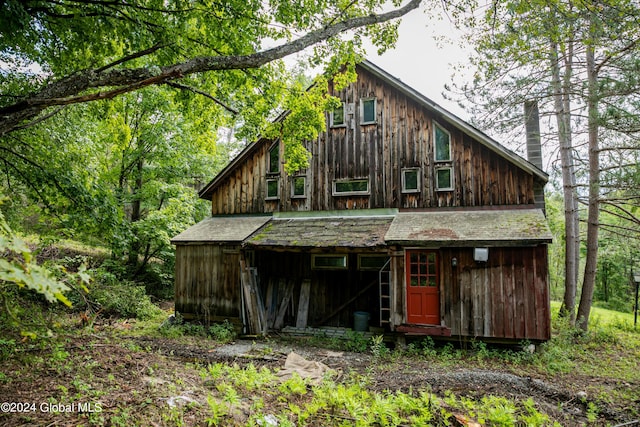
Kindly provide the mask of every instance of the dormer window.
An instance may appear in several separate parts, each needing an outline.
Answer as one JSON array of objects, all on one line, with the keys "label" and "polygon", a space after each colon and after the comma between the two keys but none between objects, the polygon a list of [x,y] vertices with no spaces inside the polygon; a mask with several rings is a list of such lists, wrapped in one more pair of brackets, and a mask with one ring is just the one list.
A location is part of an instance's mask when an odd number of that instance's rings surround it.
[{"label": "dormer window", "polygon": [[340,107],[333,110],[330,114],[330,119],[331,127],[345,127],[346,125],[345,116],[345,112],[344,103],[341,103]]},{"label": "dormer window", "polygon": [[364,98],[360,100],[360,125],[372,124],[376,123],[376,115],[377,111],[376,98]]},{"label": "dormer window", "polygon": [[437,124],[435,124],[434,129],[434,135],[435,147],[434,151],[435,155],[435,162],[447,162],[451,161],[451,138],[450,133],[441,127]]},{"label": "dormer window", "polygon": [[269,174],[278,174],[280,171],[280,159],[279,146],[279,142],[277,142],[269,149],[268,164],[267,170]]}]

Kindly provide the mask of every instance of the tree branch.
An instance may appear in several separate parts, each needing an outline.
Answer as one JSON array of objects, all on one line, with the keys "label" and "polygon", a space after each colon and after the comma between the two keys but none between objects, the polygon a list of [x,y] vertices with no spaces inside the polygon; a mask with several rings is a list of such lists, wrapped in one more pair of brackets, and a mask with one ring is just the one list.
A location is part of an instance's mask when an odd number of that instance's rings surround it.
[{"label": "tree branch", "polygon": [[[275,60],[280,59],[349,30],[380,23],[399,18],[418,7],[422,0],[411,0],[404,6],[388,12],[347,19],[310,32],[297,39],[273,48],[247,55],[211,56],[193,58],[185,62],[162,67],[148,67],[129,69],[106,70],[102,68],[93,70],[85,70],[49,84],[28,98],[8,106],[0,108],[0,137],[17,129],[21,122],[35,118],[45,109],[52,106],[73,104],[113,98],[118,95],[134,91],[147,86],[161,84],[190,74],[222,70],[257,68]],[[105,92],[85,93],[88,89],[115,88]]]},{"label": "tree branch", "polygon": [[208,98],[212,100],[217,104],[224,108],[228,111],[234,115],[240,114],[237,110],[230,106],[229,106],[213,96],[203,91],[191,86],[185,85],[175,82],[166,82],[166,84],[172,87],[193,92],[199,94]]}]

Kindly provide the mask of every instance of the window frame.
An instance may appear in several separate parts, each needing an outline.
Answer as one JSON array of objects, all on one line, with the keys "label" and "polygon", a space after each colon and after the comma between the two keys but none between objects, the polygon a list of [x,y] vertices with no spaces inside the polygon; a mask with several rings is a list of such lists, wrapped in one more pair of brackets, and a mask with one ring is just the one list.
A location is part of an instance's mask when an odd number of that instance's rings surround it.
[{"label": "window frame", "polygon": [[[365,271],[380,271],[387,263],[390,259],[390,256],[387,254],[380,254],[370,253],[364,254],[360,253],[362,254],[358,254],[357,260],[357,264],[358,270]],[[380,267],[362,266],[362,258],[381,258],[385,260]]]},{"label": "window frame", "polygon": [[[360,125],[364,125],[375,124],[377,123],[377,98],[375,97],[360,98]],[[370,121],[365,120],[364,111],[364,106],[365,102],[370,102],[368,101],[373,101],[373,120],[368,120]]]},{"label": "window frame", "polygon": [[[434,143],[433,146],[434,152],[434,162],[438,163],[452,162],[452,142],[451,133],[438,123],[434,121],[433,139]],[[447,135],[448,139],[448,159],[438,159],[438,142],[437,133],[439,129],[442,132]]]},{"label": "window frame", "polygon": [[[332,196],[345,196],[360,195],[364,196],[365,195],[370,195],[370,180],[367,178],[359,178],[355,179],[337,179],[333,180],[332,185]],[[366,182],[367,190],[346,191],[342,192],[337,190],[336,184],[351,182],[362,182]]]},{"label": "window frame", "polygon": [[[415,193],[421,193],[421,167],[410,167],[401,169],[401,177],[402,193],[406,194]],[[406,179],[405,174],[408,172],[416,172],[416,189],[408,189],[406,186]]]},{"label": "window frame", "polygon": [[[435,183],[436,191],[453,191],[455,186],[454,179],[454,174],[453,169],[455,169],[451,166],[444,166],[440,167],[436,167],[435,170]],[[448,170],[450,174],[449,178],[449,182],[450,186],[448,187],[440,187],[439,184],[439,179],[438,172],[441,171],[445,171],[443,170]]]},{"label": "window frame", "polygon": [[[297,175],[292,177],[291,182],[291,198],[294,199],[299,199],[306,198],[307,196],[306,180],[306,176],[304,175]],[[303,194],[295,194],[295,184],[297,179],[302,179],[303,181]]]},{"label": "window frame", "polygon": [[[346,106],[344,102],[341,102],[341,104],[339,108],[333,109],[330,113],[330,127],[333,128],[340,128],[345,127],[347,126],[346,119]],[[336,115],[336,110],[340,110],[341,108],[342,112],[342,123],[335,124],[335,120]]]},{"label": "window frame", "polygon": [[[267,162],[267,175],[273,175],[281,173],[280,164],[280,145],[278,140],[268,149]],[[272,157],[272,153],[274,150],[277,152],[277,156],[276,171],[272,170],[273,168]]]},{"label": "window frame", "polygon": [[[279,177],[269,177],[266,179],[265,196],[265,200],[279,200],[280,198],[280,190]],[[269,183],[271,182],[275,182],[276,188],[276,195],[274,196],[270,196],[269,193]]]},{"label": "window frame", "polygon": [[[315,270],[347,270],[349,265],[348,260],[348,254],[311,254],[311,268]],[[330,265],[317,265],[317,258],[325,258],[330,259],[328,258],[336,259],[341,258],[344,260],[343,265],[338,266]]]}]

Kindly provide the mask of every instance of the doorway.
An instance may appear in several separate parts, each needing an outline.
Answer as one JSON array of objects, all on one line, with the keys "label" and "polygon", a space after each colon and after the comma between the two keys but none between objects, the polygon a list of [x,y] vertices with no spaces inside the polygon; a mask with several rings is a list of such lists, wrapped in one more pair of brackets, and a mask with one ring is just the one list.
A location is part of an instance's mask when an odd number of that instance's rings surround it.
[{"label": "doorway", "polygon": [[407,306],[407,322],[411,324],[428,325],[440,325],[440,316],[439,307],[440,303],[439,292],[439,281],[438,252],[430,250],[406,250],[406,284]]}]

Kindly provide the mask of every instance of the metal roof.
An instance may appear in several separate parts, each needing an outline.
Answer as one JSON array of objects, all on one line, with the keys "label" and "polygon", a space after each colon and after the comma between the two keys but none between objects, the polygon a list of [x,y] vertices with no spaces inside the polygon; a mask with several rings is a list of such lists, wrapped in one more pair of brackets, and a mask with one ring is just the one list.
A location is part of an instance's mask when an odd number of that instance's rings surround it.
[{"label": "metal roof", "polygon": [[396,244],[438,247],[439,246],[472,246],[476,245],[491,246],[519,246],[529,244],[548,243],[552,241],[552,236],[543,213],[541,209],[498,209],[494,210],[460,210],[417,212],[401,212],[396,216],[384,238],[387,244]]},{"label": "metal roof", "polygon": [[176,244],[225,242],[234,242],[241,243],[271,219],[271,216],[216,216],[205,219],[189,228],[172,239],[171,243]]}]

